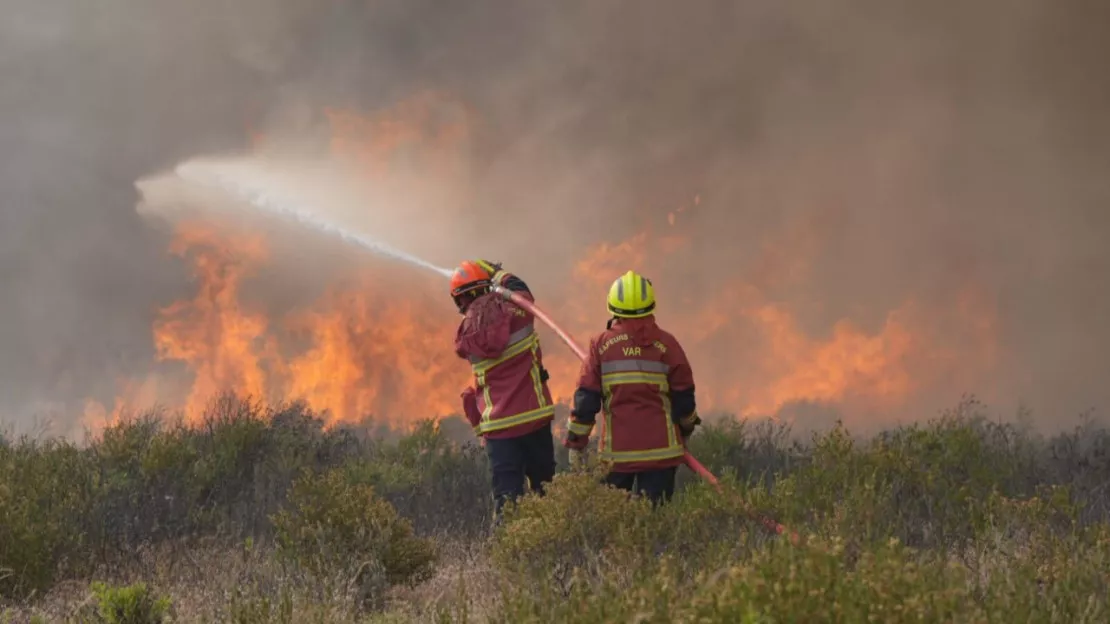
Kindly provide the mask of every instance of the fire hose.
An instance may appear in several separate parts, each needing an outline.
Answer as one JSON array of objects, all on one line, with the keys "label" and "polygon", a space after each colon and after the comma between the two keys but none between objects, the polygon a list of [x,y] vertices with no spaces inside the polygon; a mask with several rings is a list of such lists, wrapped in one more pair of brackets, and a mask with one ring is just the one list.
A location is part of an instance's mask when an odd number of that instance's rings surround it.
[{"label": "fire hose", "polygon": [[[587,360],[587,354],[570,335],[556,324],[552,319],[532,302],[515,292],[500,286],[494,286],[493,290],[513,303],[539,319],[555,332],[558,336],[575,354],[583,362]],[[685,463],[690,469],[709,483],[721,494],[725,494],[717,478],[688,451],[685,447],[683,458]],[[787,531],[785,527],[771,519],[751,512],[752,517],[773,533],[780,535]],[[789,535],[792,542],[797,543],[799,538],[792,530]]]}]

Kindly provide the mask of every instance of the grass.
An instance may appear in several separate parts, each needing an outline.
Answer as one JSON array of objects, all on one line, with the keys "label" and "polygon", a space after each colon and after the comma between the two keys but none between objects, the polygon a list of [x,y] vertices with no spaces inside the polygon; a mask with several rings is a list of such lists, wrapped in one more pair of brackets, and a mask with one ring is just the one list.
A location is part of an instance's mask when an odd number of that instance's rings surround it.
[{"label": "grass", "polygon": [[[221,396],[200,426],[188,429],[156,413],[112,427],[90,446],[24,437],[0,445],[0,621],[131,622],[740,622],[825,621],[1095,622],[1110,619],[1110,489],[1110,432],[1090,422],[1052,437],[984,419],[971,399],[932,421],[860,439],[841,427],[803,437],[778,424],[722,421],[694,434],[691,451],[722,479],[723,495],[682,470],[675,502],[659,510],[599,484],[597,471],[567,472],[564,451],[559,453],[561,471],[545,498],[528,497],[509,510],[503,528],[490,535],[491,502],[484,451],[447,435],[453,423],[422,422],[412,433],[387,439],[369,434],[370,426],[325,431],[319,417],[298,404],[269,407]],[[800,534],[799,543],[771,535],[753,516],[770,516]]]}]

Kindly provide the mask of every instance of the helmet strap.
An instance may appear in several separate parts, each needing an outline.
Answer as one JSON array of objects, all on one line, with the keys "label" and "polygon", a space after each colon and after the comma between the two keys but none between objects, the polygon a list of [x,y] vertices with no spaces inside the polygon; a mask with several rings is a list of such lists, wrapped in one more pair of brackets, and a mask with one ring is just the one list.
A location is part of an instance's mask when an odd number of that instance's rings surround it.
[{"label": "helmet strap", "polygon": [[468,292],[454,297],[454,301],[459,312],[461,314],[465,315],[466,311],[477,297],[473,292]]}]

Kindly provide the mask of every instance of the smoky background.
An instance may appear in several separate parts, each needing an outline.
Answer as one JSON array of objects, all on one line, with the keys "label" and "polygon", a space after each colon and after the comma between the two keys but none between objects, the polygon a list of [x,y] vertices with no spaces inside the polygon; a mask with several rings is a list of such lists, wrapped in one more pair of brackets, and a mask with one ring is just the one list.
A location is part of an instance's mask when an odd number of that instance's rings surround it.
[{"label": "smoky background", "polygon": [[[985,0],[948,4],[909,1],[601,2],[554,3],[389,1],[98,2],[3,0],[0,46],[0,393],[5,419],[23,426],[46,412],[63,421],[89,396],[109,399],[119,378],[144,374],[153,361],[150,328],[158,307],[191,294],[186,268],[166,251],[170,234],[138,216],[136,180],[200,154],[243,149],[253,128],[308,154],[319,146],[323,107],[374,110],[426,88],[451,94],[474,112],[464,168],[445,177],[418,171],[390,185],[389,210],[402,214],[385,237],[447,265],[459,257],[492,256],[519,271],[537,291],[601,301],[605,288],[572,277],[574,261],[597,241],[621,239],[699,197],[681,223],[697,245],[656,276],[663,323],[670,301],[689,305],[740,280],[789,305],[808,334],[819,338],[845,316],[871,331],[908,296],[943,309],[971,284],[996,309],[994,364],[935,385],[901,419],[924,417],[966,392],[986,393],[1006,412],[1021,401],[1041,425],[1070,424],[1076,414],[1110,400],[1104,379],[1110,357],[1107,231],[1110,224],[1110,78],[1106,77],[1110,7],[1095,1]],[[367,261],[312,239],[266,269],[250,295],[274,311],[311,301],[328,277]],[[694,360],[705,369],[735,365],[747,355],[743,343]],[[414,277],[412,283],[426,296],[432,281]]]}]

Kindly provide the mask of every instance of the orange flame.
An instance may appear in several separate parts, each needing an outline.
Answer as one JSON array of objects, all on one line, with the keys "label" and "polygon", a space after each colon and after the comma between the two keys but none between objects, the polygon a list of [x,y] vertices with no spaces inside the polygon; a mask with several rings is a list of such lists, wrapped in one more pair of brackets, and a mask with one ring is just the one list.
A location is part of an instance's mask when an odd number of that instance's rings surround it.
[{"label": "orange flame", "polygon": [[448,415],[458,412],[459,392],[467,381],[468,370],[450,352],[455,328],[422,311],[431,309],[435,302],[419,301],[412,293],[397,301],[387,294],[398,291],[367,274],[356,291],[330,293],[320,311],[308,311],[294,318],[289,326],[312,335],[313,347],[290,362],[288,368],[289,382],[284,391],[291,396],[305,399],[313,409],[330,411],[333,422],[375,416],[393,423],[411,422],[421,418]]},{"label": "orange flame", "polygon": [[198,283],[197,295],[191,300],[176,302],[162,309],[153,329],[156,352],[159,360],[176,360],[184,362],[194,374],[195,380],[184,407],[186,418],[191,421],[199,417],[209,400],[219,392],[230,389],[245,396],[264,399],[268,397],[266,380],[265,359],[273,357],[277,344],[266,336],[268,321],[264,314],[244,308],[239,300],[239,290],[243,281],[266,257],[265,242],[258,236],[243,237],[233,248],[212,228],[189,223],[179,227],[170,249],[175,255],[191,258],[192,276]]},{"label": "orange flame", "polygon": [[[197,422],[209,401],[220,393],[232,392],[246,398],[304,400],[312,409],[328,415],[329,424],[372,418],[398,426],[428,416],[445,416],[454,413],[467,371],[443,356],[443,345],[451,344],[455,329],[440,316],[419,313],[433,304],[412,297],[398,300],[392,294],[400,290],[374,274],[365,275],[350,292],[334,288],[308,310],[296,310],[276,323],[244,302],[241,288],[245,279],[266,257],[264,242],[256,237],[236,238],[190,224],[179,227],[171,249],[189,258],[198,284],[196,297],[164,307],[154,327],[154,339],[159,359],[183,362],[194,377],[182,408],[187,422]],[[309,345],[298,354],[285,356],[304,337]],[[89,418],[105,418],[93,406]]]}]

